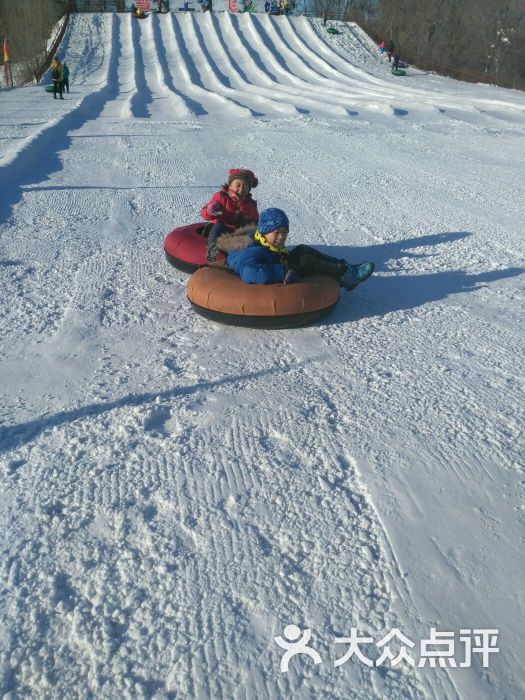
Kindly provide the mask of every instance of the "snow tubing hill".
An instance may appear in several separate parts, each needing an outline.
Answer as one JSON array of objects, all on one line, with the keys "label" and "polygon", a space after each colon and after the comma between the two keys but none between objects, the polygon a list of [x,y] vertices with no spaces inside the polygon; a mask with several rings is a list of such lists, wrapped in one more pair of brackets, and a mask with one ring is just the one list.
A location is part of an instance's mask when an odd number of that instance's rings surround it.
[{"label": "snow tubing hill", "polygon": [[[169,262],[177,268],[186,272],[193,272],[199,268],[208,264],[206,257],[206,238],[213,224],[206,222],[200,222],[177,228],[167,235],[164,241],[164,251]],[[225,263],[225,257],[221,253],[217,258],[216,263]]]},{"label": "snow tubing hill", "polygon": [[312,276],[290,285],[276,284],[261,285],[244,283],[239,276],[230,271],[211,267],[204,267],[195,271],[188,281],[187,296],[195,311],[210,320],[225,324],[255,328],[281,329],[302,326],[322,318],[332,310],[339,300],[340,286],[338,282],[326,276]]}]

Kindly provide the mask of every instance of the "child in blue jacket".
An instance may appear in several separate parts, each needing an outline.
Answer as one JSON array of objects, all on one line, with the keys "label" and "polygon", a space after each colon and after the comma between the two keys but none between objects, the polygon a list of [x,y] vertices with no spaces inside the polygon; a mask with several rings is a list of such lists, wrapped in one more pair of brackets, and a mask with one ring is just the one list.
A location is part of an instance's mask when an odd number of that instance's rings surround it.
[{"label": "child in blue jacket", "polygon": [[233,233],[222,234],[217,240],[217,247],[227,253],[227,264],[241,277],[244,282],[249,284],[292,283],[303,277],[317,274],[326,275],[338,280],[342,287],[348,290],[352,289],[370,277],[375,268],[374,263],[365,261],[357,265],[352,265],[346,262],[324,254],[307,245],[298,245],[290,251],[285,247],[289,229],[289,222],[284,210],[269,207],[260,214],[258,225],[239,229]]}]

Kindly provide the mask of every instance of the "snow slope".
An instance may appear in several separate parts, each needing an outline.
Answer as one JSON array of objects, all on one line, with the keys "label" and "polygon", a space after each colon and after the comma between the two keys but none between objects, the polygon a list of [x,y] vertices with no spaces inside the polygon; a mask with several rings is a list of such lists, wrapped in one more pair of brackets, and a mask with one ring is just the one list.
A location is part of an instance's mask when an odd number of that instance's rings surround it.
[{"label": "snow slope", "polygon": [[[519,92],[457,82],[411,70],[405,79],[393,78],[359,27],[341,24],[342,35],[329,36],[316,19],[181,12],[136,22],[130,15],[74,15],[61,51],[71,67],[71,92],[62,103],[36,87],[0,91],[0,252],[1,330],[0,525],[1,529],[0,690],[4,697],[183,698],[517,698],[523,696],[524,472],[523,468],[525,97]],[[224,180],[227,168],[244,166],[257,172],[259,208],[281,206],[291,217],[290,243],[305,242],[352,261],[373,259],[378,271],[367,283],[343,297],[327,321],[304,329],[274,332],[219,326],[194,315],[185,296],[187,278],[163,259],[162,240],[174,226],[197,220],[200,207]],[[485,669],[477,652],[469,668],[414,668],[407,662],[370,667],[357,659],[335,666],[349,646],[334,642],[352,632],[373,638],[362,650],[377,660],[377,643],[396,627],[415,644],[413,657],[432,627],[455,634],[457,665],[464,659],[460,630],[499,629],[498,646]],[[302,654],[291,659],[288,673],[279,671],[283,652],[274,640],[290,623],[309,630],[320,664]]]}]

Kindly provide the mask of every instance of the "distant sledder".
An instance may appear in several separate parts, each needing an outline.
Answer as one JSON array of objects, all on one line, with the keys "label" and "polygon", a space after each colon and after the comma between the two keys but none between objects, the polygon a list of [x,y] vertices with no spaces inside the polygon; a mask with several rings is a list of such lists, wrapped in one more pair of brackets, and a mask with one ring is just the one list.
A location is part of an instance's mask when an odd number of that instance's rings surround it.
[{"label": "distant sledder", "polygon": [[[396,53],[393,58],[393,62],[391,71],[392,75],[397,76],[405,76],[407,72],[400,67],[400,62],[399,55]],[[405,65],[407,64],[402,64]]]},{"label": "distant sledder", "polygon": [[138,7],[134,4],[133,4],[130,9],[131,13],[138,19],[143,19],[147,17],[148,16],[144,11],[142,8]]},{"label": "distant sledder", "polygon": [[[266,0],[264,5],[264,9],[266,13],[272,16],[287,15],[292,11],[293,7],[293,3],[290,2],[290,0]],[[253,9],[246,9],[243,11],[255,12],[255,7],[253,2],[248,2],[248,0],[244,0],[246,6],[253,6]]]},{"label": "distant sledder", "polygon": [[386,54],[389,64],[391,64],[391,73],[395,76],[406,76],[406,71],[402,69],[409,67],[407,63],[400,61],[399,52],[394,42],[391,38],[388,43],[382,40],[378,47],[378,50],[382,57]]}]

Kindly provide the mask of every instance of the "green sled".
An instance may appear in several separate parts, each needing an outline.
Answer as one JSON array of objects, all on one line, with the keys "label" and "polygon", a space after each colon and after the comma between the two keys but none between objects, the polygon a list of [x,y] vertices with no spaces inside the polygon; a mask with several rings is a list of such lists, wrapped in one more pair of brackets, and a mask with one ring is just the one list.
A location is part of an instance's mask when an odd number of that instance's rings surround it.
[{"label": "green sled", "polygon": [[392,69],[391,71],[392,75],[399,76],[404,76],[406,75],[406,71],[401,69]]},{"label": "green sled", "polygon": [[53,84],[49,84],[44,87],[45,91],[51,93],[53,92],[54,88]]},{"label": "green sled", "polygon": [[332,27],[328,27],[326,31],[329,33],[334,34],[340,34],[341,32],[336,28]]}]

